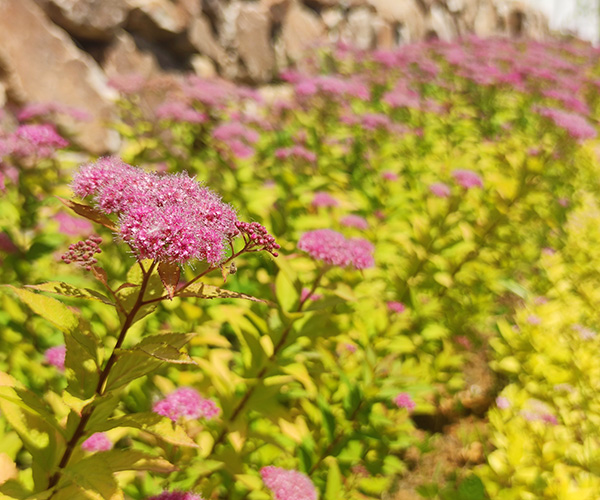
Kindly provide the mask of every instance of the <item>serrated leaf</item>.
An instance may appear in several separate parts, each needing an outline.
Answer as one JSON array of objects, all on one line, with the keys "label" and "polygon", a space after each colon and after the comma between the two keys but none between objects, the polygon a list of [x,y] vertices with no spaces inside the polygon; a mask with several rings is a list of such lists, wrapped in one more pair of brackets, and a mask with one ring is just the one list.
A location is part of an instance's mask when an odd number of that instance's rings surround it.
[{"label": "serrated leaf", "polygon": [[116,361],[109,374],[106,384],[106,391],[111,391],[121,387],[136,379],[146,375],[160,366],[164,362],[140,350],[120,350]]},{"label": "serrated leaf", "polygon": [[177,467],[162,457],[154,456],[139,450],[118,450],[114,449],[101,454],[113,472],[126,471],[126,470],[149,471],[159,473],[169,473],[179,470]]},{"label": "serrated leaf", "polygon": [[242,299],[272,305],[272,302],[266,300],[257,298],[250,295],[238,292],[222,289],[218,287],[204,283],[194,283],[176,294],[179,297],[195,297],[205,299],[225,298],[238,299]]},{"label": "serrated leaf", "polygon": [[144,337],[136,347],[139,348],[146,345],[155,344],[166,344],[179,349],[186,345],[189,341],[199,334],[193,333],[183,333],[173,332],[171,333],[166,333],[148,336]]},{"label": "serrated leaf", "polygon": [[99,371],[97,355],[98,344],[95,336],[81,328],[80,328],[64,334],[66,348],[65,365],[65,373],[68,383],[67,390],[74,396],[81,399],[86,399],[90,398],[95,394],[99,379]]},{"label": "serrated leaf", "polygon": [[78,327],[79,321],[78,317],[62,303],[53,298],[24,289],[15,287],[10,285],[3,285],[13,290],[16,295],[34,312],[50,322],[63,332],[69,333]]},{"label": "serrated leaf", "polygon": [[149,344],[138,345],[135,349],[161,361],[176,364],[197,364],[188,354],[180,351],[176,348],[166,343],[158,344]]},{"label": "serrated leaf", "polygon": [[92,207],[74,202],[74,201],[65,199],[57,196],[58,199],[66,206],[79,215],[89,220],[100,224],[114,232],[118,232],[118,228],[116,224],[104,214],[98,210]]},{"label": "serrated leaf", "polygon": [[176,288],[179,283],[180,275],[180,268],[177,263],[161,262],[158,266],[158,273],[169,298],[172,300],[174,296]]},{"label": "serrated leaf", "polygon": [[63,296],[98,301],[102,302],[109,305],[114,305],[114,303],[101,293],[91,289],[77,287],[63,282],[55,281],[40,284],[38,285],[29,285],[25,288],[30,288],[35,290],[57,294]]},{"label": "serrated leaf", "polygon": [[110,419],[105,422],[103,426],[99,426],[99,431],[105,431],[119,427],[128,427],[138,429],[156,436],[171,444],[182,446],[198,448],[198,446],[185,432],[183,428],[167,418],[151,412],[147,412]]},{"label": "serrated leaf", "polygon": [[61,479],[58,486],[67,486],[70,481],[83,491],[87,498],[102,500],[111,499],[118,493],[119,489],[110,466],[102,453],[98,453],[68,465],[63,469]]}]

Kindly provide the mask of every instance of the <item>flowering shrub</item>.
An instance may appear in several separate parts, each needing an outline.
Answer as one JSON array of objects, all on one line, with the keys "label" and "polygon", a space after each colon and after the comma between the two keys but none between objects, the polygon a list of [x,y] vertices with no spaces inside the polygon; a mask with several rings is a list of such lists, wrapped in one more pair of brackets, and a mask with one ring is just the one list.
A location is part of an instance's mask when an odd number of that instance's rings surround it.
[{"label": "flowering shrub", "polygon": [[[597,49],[575,43],[471,39],[455,43],[427,42],[396,51],[360,52],[342,46],[316,52],[310,70],[282,74],[291,91],[288,99],[261,97],[258,91],[193,76],[155,83],[132,77],[112,82],[122,93],[122,121],[115,125],[125,143],[119,156],[92,159],[74,172],[61,131],[42,121],[60,109],[54,105],[22,113],[19,127],[0,136],[0,275],[3,281],[0,317],[0,451],[18,471],[0,485],[0,494],[10,498],[254,499],[365,500],[400,491],[418,455],[435,445],[434,434],[467,414],[489,415],[492,438],[486,463],[462,483],[439,491],[440,498],[485,498],[481,480],[492,498],[584,496],[596,488],[597,470],[585,451],[593,448],[594,408],[586,403],[595,376],[584,350],[595,338],[594,300],[596,231],[584,214],[598,204],[597,163],[594,151],[598,106]],[[509,380],[506,388],[482,387],[465,372],[490,343],[494,353],[491,366]]]}]

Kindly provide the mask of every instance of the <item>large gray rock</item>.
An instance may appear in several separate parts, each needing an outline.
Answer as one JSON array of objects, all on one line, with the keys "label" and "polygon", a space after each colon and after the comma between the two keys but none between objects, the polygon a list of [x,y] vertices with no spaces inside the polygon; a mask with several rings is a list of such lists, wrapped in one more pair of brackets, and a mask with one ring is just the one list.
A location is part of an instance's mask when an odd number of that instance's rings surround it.
[{"label": "large gray rock", "polygon": [[258,4],[242,4],[237,16],[236,44],[238,53],[246,68],[250,79],[255,82],[266,82],[272,79],[275,67],[275,57],[270,38],[271,28],[271,21],[268,11]]},{"label": "large gray rock", "polygon": [[97,41],[109,41],[113,36],[116,30],[125,23],[129,9],[126,0],[41,0],[41,4],[48,15],[54,22],[76,38]]},{"label": "large gray rock", "polygon": [[0,65],[8,77],[6,83],[10,94],[23,103],[52,101],[85,110],[92,116],[92,121],[74,124],[71,118],[64,117],[63,125],[72,129],[78,142],[90,151],[98,154],[116,150],[118,146],[118,135],[106,128],[106,123],[113,119],[113,108],[111,100],[116,94],[107,86],[106,78],[97,64],[92,58],[79,50],[65,32],[51,23],[40,7],[31,0],[0,0],[0,31],[2,38],[0,45]]}]

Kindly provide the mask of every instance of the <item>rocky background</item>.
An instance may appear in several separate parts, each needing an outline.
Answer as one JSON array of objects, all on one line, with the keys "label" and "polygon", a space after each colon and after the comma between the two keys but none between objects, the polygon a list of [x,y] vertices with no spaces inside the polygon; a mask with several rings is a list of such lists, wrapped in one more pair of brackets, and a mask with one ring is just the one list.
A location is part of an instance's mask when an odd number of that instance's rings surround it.
[{"label": "rocky background", "polygon": [[479,36],[521,36],[543,38],[548,35],[547,22],[543,15],[520,2],[511,0],[161,0],[0,0],[0,105],[17,106],[34,102],[56,102],[88,111],[94,119],[77,125],[77,139],[83,147],[95,153],[114,151],[119,145],[104,125],[111,119],[116,92],[108,85],[109,79],[125,75],[148,77],[167,72],[193,71],[204,77],[218,76],[252,85],[266,84],[273,81],[280,70],[295,64],[311,49],[323,42],[343,42],[365,49],[392,49],[403,44],[433,38],[447,40],[473,33]]}]

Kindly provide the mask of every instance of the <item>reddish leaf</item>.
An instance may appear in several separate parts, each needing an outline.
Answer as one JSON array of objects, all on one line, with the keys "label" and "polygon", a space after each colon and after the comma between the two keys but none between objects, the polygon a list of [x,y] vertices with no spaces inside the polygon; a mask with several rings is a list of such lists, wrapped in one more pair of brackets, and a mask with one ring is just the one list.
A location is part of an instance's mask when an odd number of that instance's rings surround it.
[{"label": "reddish leaf", "polygon": [[178,264],[174,263],[161,262],[158,266],[158,273],[166,291],[171,301],[173,297],[180,278],[180,268]]},{"label": "reddish leaf", "polygon": [[114,222],[101,212],[92,207],[59,197],[57,197],[63,204],[79,215],[87,219],[100,224],[115,232],[119,229]]}]

